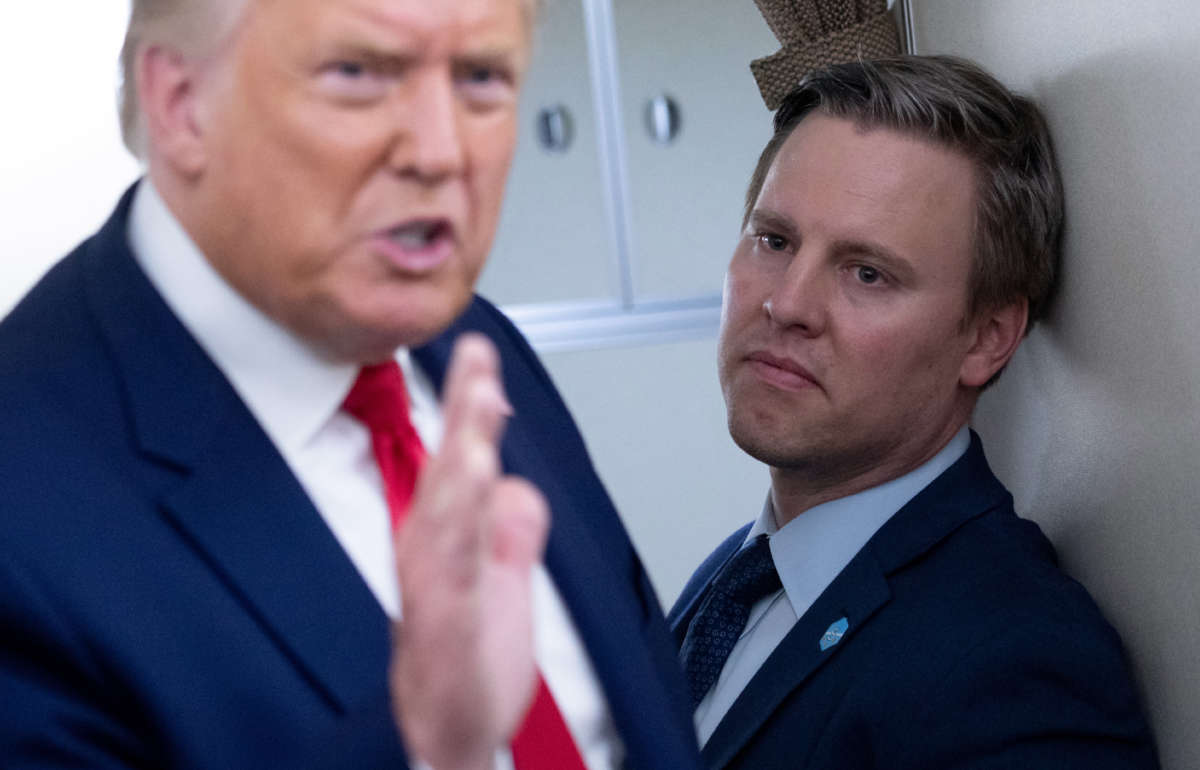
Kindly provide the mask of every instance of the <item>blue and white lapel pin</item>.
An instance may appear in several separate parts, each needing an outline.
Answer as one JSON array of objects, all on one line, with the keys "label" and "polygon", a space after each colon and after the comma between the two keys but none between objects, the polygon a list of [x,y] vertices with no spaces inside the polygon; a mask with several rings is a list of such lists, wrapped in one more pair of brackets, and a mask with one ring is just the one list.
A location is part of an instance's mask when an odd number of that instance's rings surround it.
[{"label": "blue and white lapel pin", "polygon": [[820,639],[820,650],[823,652],[838,644],[841,640],[848,629],[849,625],[847,617],[843,617],[830,625]]}]

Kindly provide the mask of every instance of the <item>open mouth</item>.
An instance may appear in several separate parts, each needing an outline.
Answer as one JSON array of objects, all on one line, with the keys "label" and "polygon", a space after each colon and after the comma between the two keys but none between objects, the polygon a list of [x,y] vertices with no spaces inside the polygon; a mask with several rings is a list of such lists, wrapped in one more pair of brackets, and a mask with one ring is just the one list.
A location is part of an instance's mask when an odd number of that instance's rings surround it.
[{"label": "open mouth", "polygon": [[455,232],[450,220],[440,218],[413,220],[378,233],[374,241],[376,248],[395,268],[408,273],[427,273],[440,267],[453,255],[455,248]]},{"label": "open mouth", "polygon": [[390,240],[406,250],[420,250],[429,248],[438,242],[449,237],[450,233],[450,224],[444,220],[415,221],[388,230],[387,235]]}]

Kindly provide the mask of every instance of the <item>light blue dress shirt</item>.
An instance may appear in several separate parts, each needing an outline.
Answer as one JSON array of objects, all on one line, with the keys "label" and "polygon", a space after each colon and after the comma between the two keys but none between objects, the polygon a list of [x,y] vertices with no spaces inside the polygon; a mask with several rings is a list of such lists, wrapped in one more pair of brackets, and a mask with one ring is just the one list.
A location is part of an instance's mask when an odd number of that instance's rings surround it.
[{"label": "light blue dress shirt", "polygon": [[695,710],[695,722],[701,744],[706,743],[737,697],[788,632],[881,526],[965,453],[971,440],[966,425],[933,458],[907,474],[862,492],[815,506],[779,529],[769,494],[761,514],[746,537],[746,544],[762,533],[769,535],[771,551],[783,588],[753,605],[745,629],[731,652],[718,679]]}]

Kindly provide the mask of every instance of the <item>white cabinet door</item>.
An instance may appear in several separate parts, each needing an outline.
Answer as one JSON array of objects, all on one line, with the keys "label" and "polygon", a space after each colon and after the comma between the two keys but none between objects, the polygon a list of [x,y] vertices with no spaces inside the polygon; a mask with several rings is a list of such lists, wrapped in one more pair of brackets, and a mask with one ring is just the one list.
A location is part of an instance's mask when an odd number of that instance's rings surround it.
[{"label": "white cabinet door", "polygon": [[[534,56],[521,105],[518,146],[509,182],[501,223],[487,267],[480,281],[480,293],[504,305],[615,297],[618,290],[614,239],[607,212],[608,203],[602,177],[583,7],[579,0],[560,0],[547,4],[535,34]],[[564,151],[550,151],[539,143],[539,113],[561,107],[569,125],[570,142]]]},{"label": "white cabinet door", "polygon": [[[758,154],[769,137],[771,116],[761,99],[749,69],[750,60],[773,53],[779,46],[752,0],[613,0],[624,130],[628,160],[634,292],[638,299],[686,297],[717,292],[739,233],[744,192]],[[646,128],[646,104],[660,95],[667,95],[678,105],[679,133],[671,143],[659,144]]]}]

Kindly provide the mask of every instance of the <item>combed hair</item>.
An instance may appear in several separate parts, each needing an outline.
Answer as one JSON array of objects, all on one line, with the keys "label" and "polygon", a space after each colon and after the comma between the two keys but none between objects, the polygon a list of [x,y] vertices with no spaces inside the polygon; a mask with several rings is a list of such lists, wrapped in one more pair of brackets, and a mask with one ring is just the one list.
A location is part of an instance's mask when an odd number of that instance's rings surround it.
[{"label": "combed hair", "polygon": [[[137,64],[140,51],[149,45],[162,44],[189,56],[202,55],[213,50],[231,29],[250,0],[132,0],[129,22],[120,56],[121,83],[118,92],[118,110],[123,143],[136,157],[144,159],[146,140],[137,91]],[[550,0],[523,0],[532,23]]]},{"label": "combed hair", "polygon": [[1064,217],[1063,188],[1046,120],[1034,101],[1012,92],[976,64],[955,56],[907,56],[835,65],[806,75],[784,100],[774,117],[774,134],[762,152],[748,188],[744,221],[748,220],[772,164],[782,145],[801,120],[812,111],[851,121],[865,129],[884,128],[927,140],[963,154],[975,163],[978,174],[974,256],[968,294],[969,315],[1003,307],[1023,298],[1028,301],[1028,327],[1043,318],[1053,291],[1059,267]]}]

